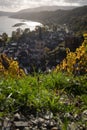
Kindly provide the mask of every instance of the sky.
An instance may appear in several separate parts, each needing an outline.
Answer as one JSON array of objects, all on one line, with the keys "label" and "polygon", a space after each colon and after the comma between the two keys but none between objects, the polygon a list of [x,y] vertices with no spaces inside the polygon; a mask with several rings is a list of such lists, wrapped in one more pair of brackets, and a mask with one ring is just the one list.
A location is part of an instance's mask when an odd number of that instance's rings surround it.
[{"label": "sky", "polygon": [[5,11],[12,11],[10,12],[15,11],[16,11],[27,8],[32,8],[42,6],[49,6],[47,5],[52,6],[52,5],[63,6],[80,6],[87,5],[87,0],[0,0],[0,10]]}]

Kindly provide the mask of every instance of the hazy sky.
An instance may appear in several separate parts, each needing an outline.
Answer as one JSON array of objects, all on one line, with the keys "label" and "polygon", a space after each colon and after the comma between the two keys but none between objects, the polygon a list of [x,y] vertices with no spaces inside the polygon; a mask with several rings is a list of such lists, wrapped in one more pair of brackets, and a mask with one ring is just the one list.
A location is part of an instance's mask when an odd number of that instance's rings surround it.
[{"label": "hazy sky", "polygon": [[87,0],[0,0],[0,10],[9,11],[16,11],[26,8],[31,8],[41,6],[56,5],[60,6],[59,5],[67,6],[65,5],[69,6],[70,4],[70,6],[72,5],[76,6],[83,5],[87,5]]}]

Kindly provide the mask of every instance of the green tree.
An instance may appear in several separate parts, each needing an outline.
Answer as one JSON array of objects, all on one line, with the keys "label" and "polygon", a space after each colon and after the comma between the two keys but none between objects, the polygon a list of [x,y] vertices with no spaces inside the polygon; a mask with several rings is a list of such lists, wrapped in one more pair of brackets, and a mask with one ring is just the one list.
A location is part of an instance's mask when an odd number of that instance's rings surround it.
[{"label": "green tree", "polygon": [[5,33],[3,33],[2,36],[2,38],[4,45],[8,42],[8,35]]}]

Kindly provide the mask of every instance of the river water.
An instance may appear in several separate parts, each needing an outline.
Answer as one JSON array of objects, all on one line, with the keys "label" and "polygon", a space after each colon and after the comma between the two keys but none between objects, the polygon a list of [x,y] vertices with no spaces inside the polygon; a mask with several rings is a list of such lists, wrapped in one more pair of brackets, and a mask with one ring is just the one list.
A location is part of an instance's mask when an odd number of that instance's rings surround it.
[{"label": "river water", "polygon": [[[35,26],[41,25],[42,24],[37,22],[25,20],[18,19],[10,18],[6,16],[0,16],[0,35],[5,32],[9,35],[7,36],[11,36],[12,32],[13,31],[14,31],[18,28],[26,29],[24,28],[30,28],[31,31],[35,29]],[[26,23],[24,25],[16,27],[12,27],[16,24],[18,23]]]}]

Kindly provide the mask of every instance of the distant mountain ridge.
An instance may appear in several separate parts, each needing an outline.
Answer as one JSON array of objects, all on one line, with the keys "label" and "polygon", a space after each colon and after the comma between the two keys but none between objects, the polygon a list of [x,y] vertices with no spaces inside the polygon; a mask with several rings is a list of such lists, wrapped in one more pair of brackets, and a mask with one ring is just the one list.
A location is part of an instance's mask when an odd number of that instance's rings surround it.
[{"label": "distant mountain ridge", "polygon": [[13,14],[15,13],[11,12],[0,11],[0,16],[8,16],[15,15]]},{"label": "distant mountain ridge", "polygon": [[4,15],[9,16],[13,18],[23,19],[35,21],[40,22],[43,24],[67,24],[69,28],[70,26],[72,30],[76,32],[78,31],[82,31],[87,30],[87,5],[85,6],[80,7],[62,6],[46,6],[29,9],[20,10],[20,11],[14,13],[10,12],[1,12],[0,10],[0,16]]},{"label": "distant mountain ridge", "polygon": [[22,13],[20,12],[17,13],[12,16],[13,18],[17,18],[30,20],[40,22],[44,24],[66,24],[70,27],[71,25],[71,29],[76,32],[76,31],[80,31],[83,30],[81,31],[87,30],[87,6],[81,6],[83,7],[79,7],[69,10],[63,10],[59,9],[54,11],[50,10],[52,11],[48,11],[34,12],[26,12],[26,10],[23,12]]},{"label": "distant mountain ridge", "polygon": [[30,12],[28,13],[32,12],[36,12],[49,11],[55,11],[59,9],[64,10],[69,10],[75,8],[75,6],[40,6],[42,7],[30,8],[24,9],[17,12],[17,13],[21,13]]},{"label": "distant mountain ridge", "polygon": [[50,11],[55,11],[59,9],[65,10],[69,10],[75,8],[75,6],[40,6],[42,7],[31,8],[23,9],[19,11],[15,12],[12,12],[0,11],[0,16],[8,16],[16,14],[14,15],[18,14],[16,15],[20,14],[29,12],[29,13],[33,12],[37,12]]}]

